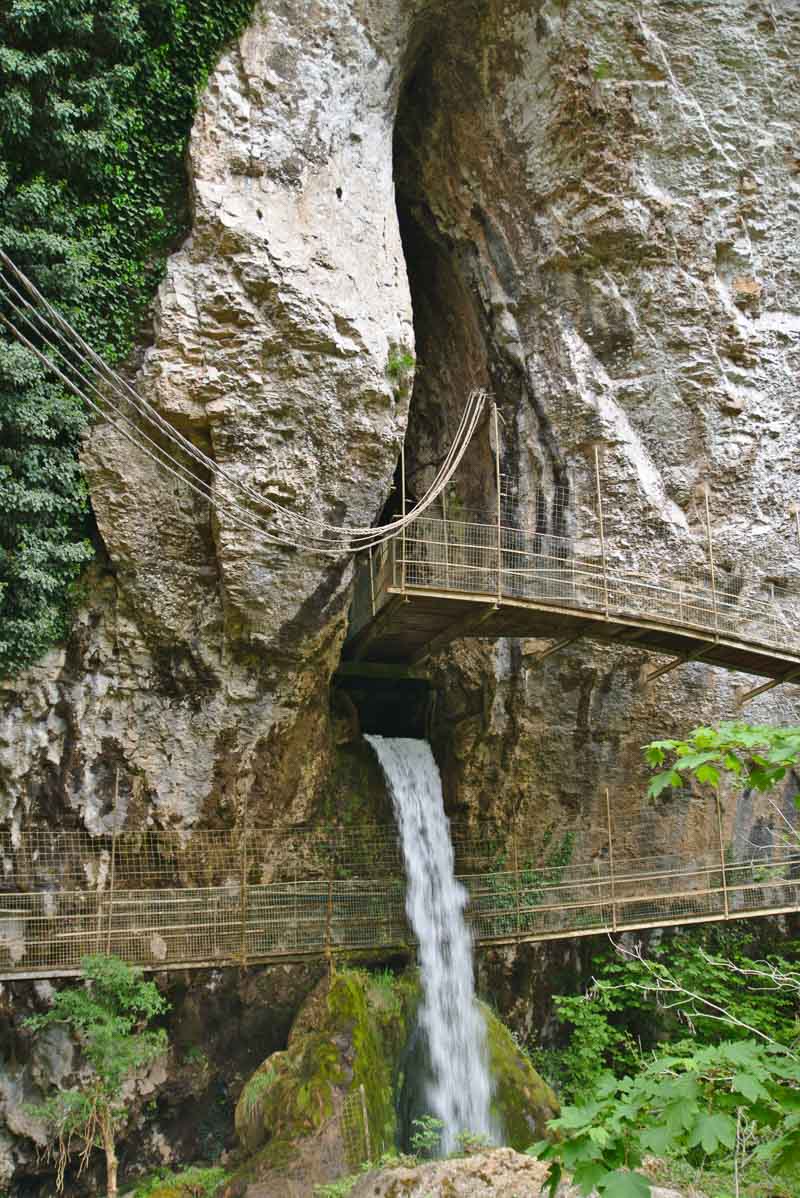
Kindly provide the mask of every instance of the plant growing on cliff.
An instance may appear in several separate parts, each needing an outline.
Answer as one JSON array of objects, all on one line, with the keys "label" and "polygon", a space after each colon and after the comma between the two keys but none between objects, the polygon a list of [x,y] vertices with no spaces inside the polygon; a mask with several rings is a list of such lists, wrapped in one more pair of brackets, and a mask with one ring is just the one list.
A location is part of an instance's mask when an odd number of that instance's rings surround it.
[{"label": "plant growing on cliff", "polygon": [[396,398],[405,398],[409,393],[411,381],[418,364],[412,352],[406,347],[402,345],[393,345],[390,349],[387,360],[386,369],[386,375],[392,384]]},{"label": "plant growing on cliff", "polygon": [[783,780],[789,770],[800,763],[800,727],[755,726],[742,722],[723,722],[718,729],[702,726],[694,729],[685,740],[675,739],[656,740],[644,746],[644,755],[649,766],[660,771],[650,781],[648,792],[650,797],[658,797],[665,789],[683,787],[687,777],[694,777],[698,782],[717,788],[724,776],[732,778],[744,787],[766,792]]},{"label": "plant growing on cliff", "polygon": [[[50,302],[60,307],[85,339],[111,363],[128,354],[162,274],[167,252],[184,237],[189,223],[184,151],[199,92],[220,52],[248,19],[254,0],[191,0],[15,0],[0,6],[0,245],[34,280]],[[0,333],[0,678],[36,659],[66,632],[76,579],[93,553],[88,500],[77,457],[87,417],[73,397],[47,375],[34,355]]]},{"label": "plant growing on cliff", "polygon": [[112,956],[88,956],[82,962],[83,984],[58,991],[49,1011],[25,1020],[25,1027],[35,1032],[56,1025],[66,1026],[77,1042],[90,1070],[75,1088],[58,1091],[33,1112],[44,1121],[50,1136],[50,1149],[56,1163],[58,1193],[63,1191],[66,1165],[71,1157],[78,1156],[80,1173],[86,1167],[94,1147],[105,1152],[108,1198],[118,1198],[116,1136],[126,1117],[123,1089],[137,1070],[151,1063],[166,1051],[166,1031],[147,1026],[168,1007],[154,983],[142,980],[141,971]]}]

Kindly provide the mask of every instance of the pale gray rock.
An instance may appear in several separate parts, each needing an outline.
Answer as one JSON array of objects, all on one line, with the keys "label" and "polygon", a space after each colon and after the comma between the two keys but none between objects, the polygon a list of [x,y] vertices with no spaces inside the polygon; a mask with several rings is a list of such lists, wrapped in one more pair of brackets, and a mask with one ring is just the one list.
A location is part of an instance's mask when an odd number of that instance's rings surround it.
[{"label": "pale gray rock", "polygon": [[[490,385],[502,415],[502,455],[518,515],[532,517],[538,483],[570,485],[570,523],[582,552],[593,554],[591,448],[602,441],[611,561],[672,570],[704,561],[703,487],[709,486],[719,569],[750,593],[771,579],[799,592],[800,552],[792,507],[800,499],[798,173],[800,10],[792,0],[718,0],[690,6],[659,0],[536,0],[261,0],[248,30],[212,71],[190,141],[193,232],[173,256],[155,303],[152,338],[130,375],[159,411],[236,478],[301,511],[337,523],[370,523],[388,498],[405,425],[410,487],[419,494],[448,443],[470,386]],[[103,425],[85,446],[86,470],[106,556],[93,572],[70,641],[20,677],[0,682],[0,820],[15,833],[34,822],[73,828],[232,826],[245,807],[262,822],[314,819],[342,747],[342,721],[332,729],[328,685],[344,637],[352,564],[269,547],[223,508],[215,512]],[[538,833],[575,830],[582,855],[602,851],[605,785],[611,787],[622,855],[713,851],[716,826],[703,798],[647,804],[641,743],[736,714],[736,696],[753,681],[695,663],[644,687],[653,660],[635,649],[576,645],[537,665],[541,643],[512,641],[494,646],[465,641],[435,658],[430,673],[438,692],[433,736],[451,805]],[[498,1004],[524,1034],[537,1022],[545,951],[488,956],[484,974]],[[797,783],[790,780],[777,809],[726,795],[723,834],[735,849],[778,843]],[[456,497],[468,507],[493,502],[493,459],[482,430]],[[746,709],[753,721],[797,722],[798,688],[783,687]],[[421,360],[411,408],[385,373],[390,352],[404,345]],[[14,927],[2,926],[4,952],[17,952]]]},{"label": "pale gray rock", "polygon": [[[358,1181],[351,1191],[351,1198],[393,1198],[401,1194],[406,1198],[433,1198],[439,1196],[450,1198],[544,1198],[548,1192],[545,1183],[549,1166],[508,1148],[500,1148],[460,1158],[433,1162],[417,1166],[399,1166],[371,1172]],[[650,1198],[683,1198],[679,1191],[652,1186]],[[580,1198],[578,1188],[567,1183],[558,1188],[558,1198]],[[252,1198],[268,1198],[260,1192],[253,1192]],[[598,1198],[595,1191],[588,1198]]]}]

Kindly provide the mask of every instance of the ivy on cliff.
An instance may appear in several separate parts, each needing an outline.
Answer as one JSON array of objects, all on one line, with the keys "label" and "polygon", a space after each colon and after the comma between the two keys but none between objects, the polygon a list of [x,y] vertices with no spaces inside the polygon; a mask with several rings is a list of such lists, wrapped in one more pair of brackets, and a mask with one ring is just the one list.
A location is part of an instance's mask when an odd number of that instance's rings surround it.
[{"label": "ivy on cliff", "polygon": [[[128,353],[162,273],[167,255],[188,230],[187,187],[183,159],[197,98],[223,47],[248,20],[254,0],[23,0],[10,0],[0,8],[0,244],[100,353],[113,362]],[[93,553],[88,495],[76,460],[87,417],[80,404],[45,373],[31,352],[0,336],[0,677],[11,674],[37,657],[65,634],[77,579]]]}]

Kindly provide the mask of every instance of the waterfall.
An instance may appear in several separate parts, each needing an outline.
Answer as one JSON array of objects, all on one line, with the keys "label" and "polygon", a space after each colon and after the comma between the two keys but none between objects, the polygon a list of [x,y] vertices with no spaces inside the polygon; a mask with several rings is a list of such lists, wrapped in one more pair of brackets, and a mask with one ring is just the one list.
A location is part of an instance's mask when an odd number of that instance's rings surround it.
[{"label": "waterfall", "polygon": [[443,803],[440,774],[427,741],[369,735],[365,737],[375,750],[387,780],[399,830],[407,880],[406,912],[418,942],[423,996],[418,1018],[427,1040],[432,1076],[427,1095],[431,1113],[443,1122],[441,1150],[446,1154],[456,1148],[458,1133],[466,1131],[495,1140],[490,1107],[492,1086],[488,1066],[485,1022],[475,1000],[471,937],[463,916],[468,894],[454,877],[454,855]]}]

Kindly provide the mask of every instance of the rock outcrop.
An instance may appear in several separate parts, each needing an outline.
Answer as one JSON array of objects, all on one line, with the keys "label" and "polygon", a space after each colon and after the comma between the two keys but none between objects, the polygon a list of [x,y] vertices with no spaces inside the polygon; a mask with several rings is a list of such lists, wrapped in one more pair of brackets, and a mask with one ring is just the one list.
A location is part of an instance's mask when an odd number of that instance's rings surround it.
[{"label": "rock outcrop", "polygon": [[[406,1047],[412,1037],[420,994],[418,979],[412,970],[396,978],[348,970],[323,979],[301,1008],[290,1033],[287,1049],[269,1056],[246,1083],[236,1106],[236,1129],[241,1159],[222,1198],[270,1198],[271,1194],[305,1198],[313,1185],[328,1182],[357,1168],[368,1158],[377,1159],[409,1134],[397,1124],[409,1115],[401,1099],[408,1072],[415,1064]],[[559,1113],[556,1097],[519,1050],[501,1021],[487,1009],[485,1013],[492,1076],[494,1081],[493,1115],[512,1147],[523,1149],[546,1134],[546,1121]]]},{"label": "rock outcrop", "polygon": [[[445,1195],[449,1198],[546,1198],[549,1190],[545,1183],[548,1170],[545,1164],[507,1148],[501,1148],[489,1152],[479,1153],[462,1158],[416,1166],[399,1166],[371,1172],[358,1181],[350,1192],[350,1198],[427,1198],[433,1195]],[[555,1198],[580,1198],[578,1188],[566,1183],[559,1187]],[[651,1188],[651,1198],[682,1198],[677,1191],[655,1186]],[[588,1198],[597,1198],[594,1191]]]},{"label": "rock outcrop", "polygon": [[[796,378],[800,357],[800,282],[794,246],[800,201],[797,148],[800,14],[793,0],[719,0],[697,5],[605,0],[258,0],[249,30],[222,58],[201,100],[188,154],[195,223],[190,238],[172,257],[155,305],[152,342],[132,369],[144,395],[231,474],[305,513],[339,524],[373,521],[389,496],[403,434],[412,490],[421,490],[448,442],[468,387],[490,386],[503,416],[503,463],[517,514],[532,518],[538,485],[568,487],[576,516],[588,505],[590,447],[602,442],[612,559],[677,568],[703,559],[702,487],[709,486],[719,569],[745,589],[756,575],[800,592],[796,505],[800,488],[800,438]],[[344,638],[353,565],[272,547],[162,474],[105,426],[94,428],[84,458],[103,551],[67,644],[21,676],[0,682],[0,820],[16,830],[37,821],[68,828],[231,826],[244,806],[262,823],[312,820],[324,810],[329,779],[350,769],[330,712],[329,684]],[[625,852],[703,850],[716,833],[707,805],[697,796],[646,806],[638,746],[654,736],[732,715],[741,680],[696,663],[644,688],[642,652],[577,644],[537,666],[538,642],[460,642],[430,663],[438,696],[432,733],[451,810],[538,829],[603,829],[602,787],[610,786]],[[735,847],[774,842],[797,780],[790,780],[778,812],[747,796],[726,803],[725,838]],[[492,459],[484,437],[468,461],[458,502],[471,507],[493,494]],[[797,721],[797,688],[783,687],[747,709],[754,720]],[[422,368],[399,387],[386,367],[397,352],[415,353]],[[515,1019],[527,1030],[534,1007],[517,993]]]}]

